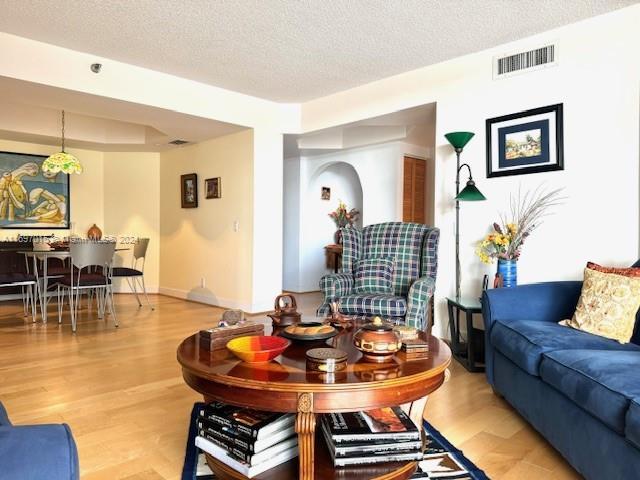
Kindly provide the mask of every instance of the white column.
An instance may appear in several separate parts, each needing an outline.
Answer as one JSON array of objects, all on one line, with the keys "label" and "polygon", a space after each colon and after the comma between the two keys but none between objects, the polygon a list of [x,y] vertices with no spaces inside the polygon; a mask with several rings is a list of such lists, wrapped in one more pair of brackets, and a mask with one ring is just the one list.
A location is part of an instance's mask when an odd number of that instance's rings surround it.
[{"label": "white column", "polygon": [[283,226],[283,134],[257,127],[254,131],[253,188],[253,274],[252,297],[252,312],[260,312],[272,310],[275,297],[282,292]]}]

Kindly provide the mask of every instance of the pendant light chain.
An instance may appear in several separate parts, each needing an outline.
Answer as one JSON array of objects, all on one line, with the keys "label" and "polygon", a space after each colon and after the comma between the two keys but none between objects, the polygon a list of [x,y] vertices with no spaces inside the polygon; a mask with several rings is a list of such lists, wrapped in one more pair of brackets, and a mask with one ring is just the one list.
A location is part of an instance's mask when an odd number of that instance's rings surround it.
[{"label": "pendant light chain", "polygon": [[65,150],[65,112],[66,111],[62,110],[62,146],[61,144],[62,148],[61,150],[64,154]]}]

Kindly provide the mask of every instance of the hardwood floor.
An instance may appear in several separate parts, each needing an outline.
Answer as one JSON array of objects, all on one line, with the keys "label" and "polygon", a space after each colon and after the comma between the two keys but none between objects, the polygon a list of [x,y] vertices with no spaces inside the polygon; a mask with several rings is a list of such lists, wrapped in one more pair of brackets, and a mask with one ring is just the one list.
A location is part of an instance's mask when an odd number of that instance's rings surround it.
[{"label": "hardwood floor", "polygon": [[[78,446],[82,478],[87,480],[106,479],[178,479],[181,473],[189,416],[192,404],[201,398],[184,384],[175,356],[176,348],[182,339],[202,328],[214,325],[221,312],[218,308],[161,296],[150,297],[157,309],[139,308],[132,295],[116,295],[116,304],[120,327],[116,329],[108,316],[106,321],[95,319],[95,310],[82,309],[77,334],[71,334],[69,316],[65,315],[63,325],[58,325],[55,305],[51,306],[48,325],[22,318],[22,305],[7,302],[0,305],[0,398],[15,424],[66,422],[71,426]],[[493,395],[482,374],[471,374],[453,362],[451,380],[429,398],[427,418],[493,479],[567,479],[580,478],[557,453],[502,400]],[[312,314],[319,298],[316,293],[297,296],[304,313]]]}]

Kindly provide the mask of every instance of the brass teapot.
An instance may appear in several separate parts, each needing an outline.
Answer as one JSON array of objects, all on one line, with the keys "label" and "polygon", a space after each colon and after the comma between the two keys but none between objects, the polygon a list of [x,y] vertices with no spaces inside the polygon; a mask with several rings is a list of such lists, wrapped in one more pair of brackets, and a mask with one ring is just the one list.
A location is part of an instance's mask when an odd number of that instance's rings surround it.
[{"label": "brass teapot", "polygon": [[297,304],[294,296],[289,294],[284,294],[276,297],[274,304],[274,312],[268,315],[272,320],[275,326],[282,327],[299,323],[301,319],[301,314],[297,310]]}]

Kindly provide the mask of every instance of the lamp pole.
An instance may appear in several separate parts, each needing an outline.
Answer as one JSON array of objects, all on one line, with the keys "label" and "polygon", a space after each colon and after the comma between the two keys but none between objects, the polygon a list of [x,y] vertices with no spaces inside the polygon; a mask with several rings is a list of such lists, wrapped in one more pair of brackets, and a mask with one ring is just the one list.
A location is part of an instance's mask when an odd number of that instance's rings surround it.
[{"label": "lamp pole", "polygon": [[461,271],[459,253],[459,227],[460,203],[457,198],[460,192],[460,155],[463,149],[461,148],[455,148],[457,161],[456,166],[456,202],[455,206],[456,214],[455,239],[455,251],[456,265],[455,274],[456,296],[456,300],[460,300],[461,291],[460,286],[460,277]]}]

